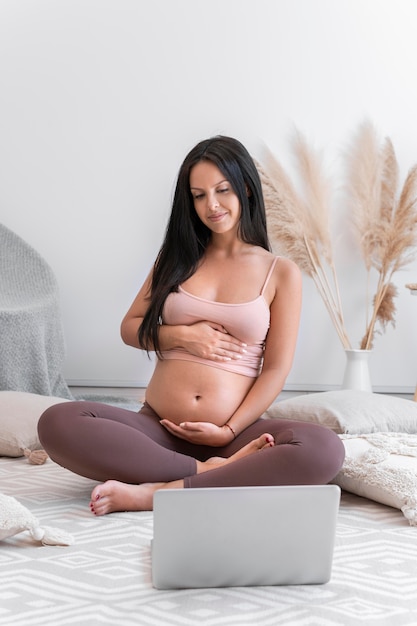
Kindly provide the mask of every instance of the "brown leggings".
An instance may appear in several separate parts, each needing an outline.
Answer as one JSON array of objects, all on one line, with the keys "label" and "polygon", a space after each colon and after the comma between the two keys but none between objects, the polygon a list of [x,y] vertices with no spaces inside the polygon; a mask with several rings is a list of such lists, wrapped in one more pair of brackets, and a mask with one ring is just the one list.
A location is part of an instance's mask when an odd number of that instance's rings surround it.
[{"label": "brown leggings", "polygon": [[[158,416],[146,402],[138,413],[95,402],[77,401],[57,404],[46,410],[40,418],[38,426],[39,437],[42,445],[54,461],[77,474],[99,481],[113,479],[132,484],[148,482],[168,482],[183,478],[185,487],[268,486],[273,485],[325,484],[331,481],[341,468],[344,458],[344,446],[336,434],[327,428],[314,424],[289,420],[259,419],[240,434],[229,444],[221,448],[191,444],[172,435],[160,424]],[[263,433],[271,433],[276,441],[274,446],[212,470],[196,475],[196,460],[204,461],[213,456],[228,457]]]}]

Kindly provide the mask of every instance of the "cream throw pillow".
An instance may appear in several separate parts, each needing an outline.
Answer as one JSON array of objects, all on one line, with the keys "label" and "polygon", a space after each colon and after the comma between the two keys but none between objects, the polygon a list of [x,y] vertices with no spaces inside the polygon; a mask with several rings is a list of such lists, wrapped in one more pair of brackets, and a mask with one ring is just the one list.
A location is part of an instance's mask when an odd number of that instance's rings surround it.
[{"label": "cream throw pillow", "polygon": [[25,450],[37,450],[41,448],[37,431],[37,423],[42,413],[49,407],[55,404],[69,401],[69,400],[57,397],[39,395],[30,393],[14,391],[0,391],[0,456],[17,457],[25,456]]},{"label": "cream throw pillow", "polygon": [[417,433],[417,402],[384,394],[380,394],[363,391],[342,390],[328,392],[310,393],[274,403],[265,413],[263,417],[306,421],[324,425],[330,428],[339,434],[344,433],[354,434],[387,431]]},{"label": "cream throw pillow", "polygon": [[401,510],[411,526],[417,526],[417,434],[393,433],[385,432],[359,435],[340,435],[346,449],[346,457],[342,469],[333,481],[343,489],[361,496]]}]

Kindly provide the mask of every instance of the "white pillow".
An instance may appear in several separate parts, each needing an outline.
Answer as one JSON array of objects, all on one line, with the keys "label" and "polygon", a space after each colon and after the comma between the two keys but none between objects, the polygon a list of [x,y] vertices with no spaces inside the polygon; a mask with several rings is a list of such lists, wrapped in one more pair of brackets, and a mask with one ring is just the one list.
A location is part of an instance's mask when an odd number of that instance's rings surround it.
[{"label": "white pillow", "polygon": [[55,404],[69,401],[69,400],[57,397],[39,395],[30,393],[14,391],[0,391],[0,456],[17,457],[24,456],[26,450],[37,450],[41,448],[37,431],[37,427],[38,421],[42,413],[49,407]]},{"label": "white pillow", "polygon": [[388,432],[358,435],[340,435],[346,449],[346,457],[342,469],[333,481],[343,489],[361,496],[401,510],[411,526],[417,526],[417,434],[389,433]]},{"label": "white pillow", "polygon": [[339,434],[344,433],[358,434],[385,431],[417,433],[417,402],[384,394],[380,394],[364,391],[342,390],[328,392],[316,393],[310,393],[274,403],[265,413],[263,417],[297,420],[317,423],[327,426]]}]

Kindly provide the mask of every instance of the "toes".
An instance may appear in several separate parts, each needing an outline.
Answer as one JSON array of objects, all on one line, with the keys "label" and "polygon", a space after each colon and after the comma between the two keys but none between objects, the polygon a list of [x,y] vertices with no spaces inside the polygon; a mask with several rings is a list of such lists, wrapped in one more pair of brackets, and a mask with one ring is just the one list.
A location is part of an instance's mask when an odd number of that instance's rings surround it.
[{"label": "toes", "polygon": [[103,490],[106,491],[106,487],[104,483],[96,486],[93,490],[91,494],[91,499],[89,504],[90,510],[94,515],[102,515],[105,508],[106,493],[103,494]]},{"label": "toes", "polygon": [[108,512],[109,508],[109,504],[105,502],[100,502],[98,503],[90,503],[90,509],[93,514],[97,516],[101,516],[104,515]]},{"label": "toes", "polygon": [[275,441],[273,436],[269,433],[265,433],[260,437],[259,441],[261,450],[265,448],[271,447],[275,445]]},{"label": "toes", "polygon": [[94,502],[99,500],[101,496],[101,491],[103,487],[102,483],[101,485],[97,485],[92,491],[91,496],[91,502]]},{"label": "toes", "polygon": [[91,500],[89,504],[90,510],[94,513],[96,513],[96,509],[98,508],[98,502],[96,501]]}]

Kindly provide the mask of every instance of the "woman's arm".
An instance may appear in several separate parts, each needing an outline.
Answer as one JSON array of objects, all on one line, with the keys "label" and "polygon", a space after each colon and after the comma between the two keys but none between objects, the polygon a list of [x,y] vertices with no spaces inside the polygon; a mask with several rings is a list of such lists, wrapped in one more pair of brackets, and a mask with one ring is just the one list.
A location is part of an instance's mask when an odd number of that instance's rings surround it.
[{"label": "woman's arm", "polygon": [[[121,335],[122,339],[126,344],[136,348],[153,350],[155,348],[151,345],[147,346],[143,346],[139,344],[138,332],[149,305],[149,297],[151,292],[152,272],[151,270],[145,281],[123,319],[121,325]],[[159,335],[161,350],[167,350],[182,346],[182,334],[184,330],[182,326],[164,326],[159,327]]]},{"label": "woman's arm", "polygon": [[225,445],[248,426],[254,422],[266,411],[282,390],[293,362],[297,339],[301,309],[302,287],[302,277],[301,272],[297,265],[288,259],[280,259],[277,264],[271,281],[269,285],[274,291],[271,296],[272,301],[270,307],[270,326],[266,340],[263,368],[261,373],[240,405],[224,427],[220,427],[204,422],[186,422],[180,426],[162,422],[175,435],[195,443],[217,446]]},{"label": "woman's arm", "polygon": [[[206,321],[188,325],[161,325],[158,329],[159,339],[161,351],[182,348],[194,355],[204,358],[219,361],[226,361],[239,358],[244,351],[246,345],[228,333],[221,325]],[[149,296],[151,291],[152,271],[148,276],[121,323],[121,337],[126,344],[136,348],[153,350],[153,346],[139,346],[138,332],[149,305]]]},{"label": "woman's arm", "polygon": [[237,435],[262,415],[273,402],[282,390],[293,363],[297,340],[301,310],[302,296],[302,273],[296,264],[290,260],[281,258],[278,262],[274,274],[276,278],[276,288],[275,295],[270,306],[271,317],[270,326],[266,340],[263,368],[261,373],[240,406],[228,422]]}]

